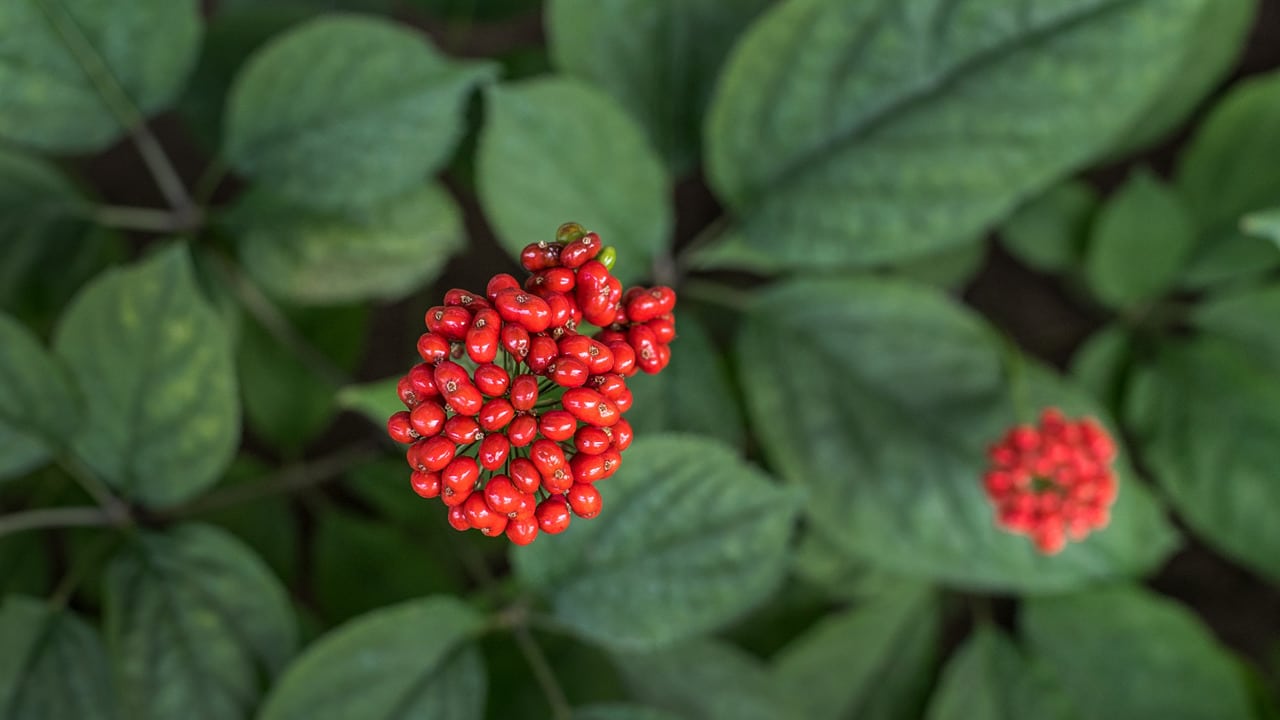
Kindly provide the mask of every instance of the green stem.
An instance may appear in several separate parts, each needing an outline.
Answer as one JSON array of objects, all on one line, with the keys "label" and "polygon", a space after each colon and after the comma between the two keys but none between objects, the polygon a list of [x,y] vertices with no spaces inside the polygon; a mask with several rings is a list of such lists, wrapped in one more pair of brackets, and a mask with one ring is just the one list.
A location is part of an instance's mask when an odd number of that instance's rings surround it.
[{"label": "green stem", "polygon": [[174,211],[135,207],[113,206],[107,205],[93,208],[86,214],[97,224],[105,227],[162,234],[183,232],[192,228]]},{"label": "green stem", "polygon": [[521,624],[512,629],[513,636],[522,654],[528,663],[549,705],[553,720],[570,720],[572,711],[566,695],[542,649],[525,625]]},{"label": "green stem", "polygon": [[678,277],[682,277],[688,274],[690,264],[699,250],[719,239],[729,227],[731,222],[728,216],[722,215],[702,229],[698,234],[675,255],[673,263],[673,272]]},{"label": "green stem", "polygon": [[57,464],[80,485],[97,504],[108,520],[108,524],[120,527],[131,526],[134,521],[129,506],[114,494],[108,486],[95,474],[73,456],[68,455],[58,458]]},{"label": "green stem", "polygon": [[690,280],[681,287],[682,296],[727,308],[736,312],[745,312],[750,306],[753,300],[753,295],[748,291],[719,283],[703,280]]},{"label": "green stem", "polygon": [[105,527],[117,525],[117,520],[101,507],[76,507],[45,508],[0,516],[0,537],[24,531],[41,529],[75,527]]},{"label": "green stem", "polygon": [[1029,404],[1026,391],[1025,362],[1020,350],[1012,338],[1006,335],[1003,344],[1003,351],[1005,371],[1010,387],[1010,396],[1015,423],[1025,423],[1033,421],[1034,413]]}]

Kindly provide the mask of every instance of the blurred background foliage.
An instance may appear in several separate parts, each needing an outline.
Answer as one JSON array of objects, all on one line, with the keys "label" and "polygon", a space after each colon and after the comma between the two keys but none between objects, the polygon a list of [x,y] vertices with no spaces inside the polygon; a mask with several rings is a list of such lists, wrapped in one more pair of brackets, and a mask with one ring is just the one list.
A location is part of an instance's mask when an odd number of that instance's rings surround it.
[{"label": "blurred background foliage", "polygon": [[[566,718],[624,720],[788,718],[1280,718],[1280,232],[1280,10],[1257,0],[240,0],[0,0],[0,718]],[[442,507],[411,494],[404,463],[382,429],[427,309],[450,287],[482,288],[489,275],[516,269],[512,254],[572,219],[617,247],[624,281],[669,283],[680,292],[679,336],[666,374],[634,379],[636,441],[620,474],[603,484],[605,513],[525,549],[447,528]],[[994,526],[980,483],[984,449],[1003,429],[1048,405],[1099,418],[1126,442],[1111,527],[1049,559]]]}]

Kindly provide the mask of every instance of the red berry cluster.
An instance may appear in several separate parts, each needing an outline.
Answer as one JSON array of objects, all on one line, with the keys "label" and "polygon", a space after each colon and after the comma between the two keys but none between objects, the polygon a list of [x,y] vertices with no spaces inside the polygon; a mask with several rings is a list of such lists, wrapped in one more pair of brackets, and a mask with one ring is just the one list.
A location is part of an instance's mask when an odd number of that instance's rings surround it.
[{"label": "red berry cluster", "polygon": [[[569,222],[558,229],[556,243],[532,243],[521,252],[521,265],[532,274],[522,283],[507,273],[492,277],[483,296],[456,288],[445,294],[444,304],[428,309],[417,349],[423,361],[398,382],[398,395],[408,409],[390,416],[387,431],[395,441],[411,445],[407,452],[413,490],[425,498],[440,497],[449,509],[449,523],[459,531],[474,528],[489,536],[504,533],[514,544],[527,545],[541,532],[556,534],[568,527],[572,514],[592,518],[601,511],[601,497],[594,483],[615,473],[633,436],[625,415],[633,400],[625,380],[636,372],[658,373],[670,362],[669,342],[675,338],[675,293],[668,287],[633,288],[624,294],[621,282],[610,273],[616,253],[595,234]],[[584,322],[601,329],[592,336],[578,333]]]},{"label": "red berry cluster", "polygon": [[1055,408],[1044,410],[1038,426],[1021,425],[1012,429],[988,451],[992,467],[984,476],[985,489],[996,510],[998,525],[1006,530],[1028,535],[1043,554],[1055,554],[1063,549],[1068,539],[1079,542],[1092,531],[1106,526],[1109,521],[1109,510],[1117,495],[1116,479],[1111,469],[1115,454],[1115,445],[1105,429],[1092,419],[1069,421]]}]

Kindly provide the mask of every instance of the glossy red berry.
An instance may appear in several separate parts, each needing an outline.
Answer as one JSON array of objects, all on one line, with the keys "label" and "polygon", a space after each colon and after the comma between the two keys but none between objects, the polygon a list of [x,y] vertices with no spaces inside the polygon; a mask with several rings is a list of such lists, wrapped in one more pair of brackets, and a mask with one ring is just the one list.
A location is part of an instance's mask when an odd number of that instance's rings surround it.
[{"label": "glossy red berry", "polygon": [[471,524],[460,504],[449,508],[448,517],[449,524],[456,530],[462,532],[471,529]]},{"label": "glossy red berry", "polygon": [[454,415],[445,422],[443,429],[443,435],[459,446],[468,445],[483,437],[483,433],[478,422],[474,417],[462,415]]},{"label": "glossy red berry", "polygon": [[471,324],[472,315],[467,309],[456,306],[437,306],[428,310],[426,317],[426,326],[431,332],[453,341],[462,340]]},{"label": "glossy red berry", "polygon": [[405,411],[399,411],[394,414],[388,419],[387,426],[388,435],[397,442],[407,444],[412,443],[419,438],[411,424],[411,416],[409,412]]},{"label": "glossy red berry", "polygon": [[439,396],[439,392],[435,385],[433,377],[433,366],[423,363],[412,367],[406,377],[409,385],[418,403]]},{"label": "glossy red berry", "polygon": [[541,476],[533,462],[526,458],[518,458],[511,461],[509,469],[511,482],[522,492],[530,494],[536,493],[541,488]]},{"label": "glossy red berry", "polygon": [[489,480],[484,489],[484,496],[489,508],[495,513],[509,517],[515,517],[516,513],[520,506],[520,492],[506,475],[495,475]]},{"label": "glossy red berry", "polygon": [[558,385],[565,387],[580,387],[586,383],[590,375],[589,368],[582,361],[570,356],[559,356],[549,368],[549,377]]},{"label": "glossy red berry", "polygon": [[489,307],[490,303],[483,297],[462,289],[455,288],[447,291],[444,297],[444,304],[447,306],[460,306],[474,311],[475,309]]},{"label": "glossy red berry", "polygon": [[549,327],[551,318],[551,309],[544,300],[522,289],[504,289],[495,296],[494,305],[504,322],[518,324],[530,333],[542,332]]},{"label": "glossy red berry", "polygon": [[674,319],[669,315],[665,315],[651,320],[645,323],[645,326],[650,329],[658,343],[664,344],[668,344],[676,338],[675,324]]},{"label": "glossy red berry", "polygon": [[611,446],[613,438],[605,429],[589,425],[585,425],[577,429],[574,438],[575,449],[580,453],[588,455],[597,455],[605,451]]},{"label": "glossy red berry", "polygon": [[578,420],[590,425],[602,427],[612,426],[620,419],[621,415],[615,403],[594,390],[584,387],[566,390],[561,399],[562,406]]},{"label": "glossy red berry", "polygon": [[509,274],[504,273],[493,276],[489,281],[486,288],[486,296],[491,303],[493,302],[499,292],[506,289],[520,289],[521,286],[518,280]]},{"label": "glossy red berry", "polygon": [[554,410],[544,413],[539,420],[539,429],[543,436],[553,441],[560,442],[566,441],[573,437],[577,424],[575,418],[567,412],[562,410]]},{"label": "glossy red berry", "polygon": [[566,244],[560,252],[560,263],[567,268],[578,268],[589,260],[594,259],[600,252],[602,248],[602,241],[597,233],[586,233],[579,238]]},{"label": "glossy red berry", "polygon": [[413,447],[413,455],[417,461],[415,467],[420,470],[434,472],[438,472],[444,469],[454,457],[456,450],[456,444],[441,435],[417,441]]},{"label": "glossy red berry", "polygon": [[511,519],[506,527],[506,536],[514,545],[523,546],[531,544],[536,538],[539,533],[539,521],[533,517]]},{"label": "glossy red berry", "polygon": [[580,483],[575,483],[566,494],[567,501],[575,515],[587,519],[594,518],[600,513],[602,506],[602,500],[599,491],[592,485]]},{"label": "glossy red berry", "polygon": [[557,534],[567,529],[571,520],[571,512],[567,501],[562,495],[552,495],[539,503],[535,513],[540,530],[549,534]]},{"label": "glossy red berry", "polygon": [[630,445],[633,439],[633,432],[631,426],[627,420],[621,419],[611,428],[613,439],[613,448],[620,452],[625,451]]},{"label": "glossy red berry", "polygon": [[491,363],[487,363],[477,367],[473,374],[473,382],[483,395],[493,398],[499,397],[505,394],[510,383],[508,372],[503,368]]},{"label": "glossy red berry", "polygon": [[500,332],[500,343],[505,350],[516,359],[523,360],[527,355],[529,351],[530,336],[528,331],[519,325],[513,324],[504,324]]},{"label": "glossy red berry", "polygon": [[505,434],[496,433],[486,435],[481,442],[477,456],[481,467],[490,471],[494,471],[502,467],[507,461],[510,449],[510,442]]},{"label": "glossy red berry", "polygon": [[416,407],[420,402],[407,376],[400,379],[397,385],[397,395],[405,406],[410,409]]},{"label": "glossy red berry", "polygon": [[439,496],[441,489],[441,477],[439,473],[416,471],[411,472],[411,485],[415,493],[424,498],[430,499]]},{"label": "glossy red berry", "polygon": [[558,354],[558,348],[554,339],[544,334],[536,334],[531,336],[529,353],[524,361],[534,373],[543,374]]},{"label": "glossy red berry", "polygon": [[442,336],[431,332],[420,335],[417,345],[417,349],[424,362],[434,365],[436,363],[449,357],[451,350],[451,343]]},{"label": "glossy red berry", "polygon": [[515,377],[512,382],[510,389],[511,404],[517,411],[527,411],[532,409],[537,402],[539,394],[537,377],[533,375],[523,374]]},{"label": "glossy red berry", "polygon": [[515,416],[516,412],[508,400],[499,397],[491,399],[482,406],[477,417],[480,427],[486,432],[493,433],[501,430],[507,426]]},{"label": "glossy red berry", "polygon": [[410,414],[410,423],[419,437],[431,437],[440,433],[446,421],[446,413],[443,407],[434,401],[420,403]]},{"label": "glossy red berry", "polygon": [[506,433],[513,447],[524,447],[533,442],[538,433],[538,422],[535,416],[526,413],[517,415],[508,426]]}]

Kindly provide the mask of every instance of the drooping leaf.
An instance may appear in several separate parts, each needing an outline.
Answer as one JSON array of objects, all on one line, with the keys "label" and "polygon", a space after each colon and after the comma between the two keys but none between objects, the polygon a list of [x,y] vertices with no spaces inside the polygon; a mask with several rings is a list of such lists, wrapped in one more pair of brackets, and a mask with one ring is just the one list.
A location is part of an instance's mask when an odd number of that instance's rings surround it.
[{"label": "drooping leaf", "polygon": [[552,54],[557,66],[565,72],[588,81],[608,93],[639,122],[674,173],[683,173],[696,164],[700,154],[701,121],[722,62],[739,33],[769,4],[767,0],[554,0],[547,4],[546,18]]},{"label": "drooping leaf", "polygon": [[1058,686],[1042,664],[1031,660],[1003,632],[982,624],[948,662],[929,705],[927,720],[1021,720],[1025,718],[1036,718],[1040,720],[1074,720],[1078,717]]},{"label": "drooping leaf", "polygon": [[239,441],[239,409],[231,345],[222,323],[197,288],[186,248],[176,244],[133,266],[109,270],[81,291],[68,307],[55,334],[54,348],[84,392],[88,407],[73,436],[74,450],[106,480],[125,496],[157,507],[179,503],[212,484],[229,462]]},{"label": "drooping leaf", "polygon": [[[737,343],[737,358],[748,401],[749,418],[771,464],[783,478],[807,489],[808,517],[850,553],[888,572],[972,588],[1051,592],[1148,571],[1172,548],[1173,536],[1148,494],[1132,477],[1122,457],[1117,466],[1121,488],[1110,528],[1050,559],[1037,554],[1025,538],[998,530],[980,482],[988,446],[1016,421],[1003,367],[1008,350],[980,320],[932,289],[873,278],[790,281],[759,295],[749,311]],[[1020,384],[1025,413],[1056,405],[1070,415],[1106,416],[1090,399],[1042,369],[1029,365]]]},{"label": "drooping leaf", "polygon": [[1176,179],[1178,187],[1202,230],[1197,248],[1184,282],[1194,287],[1202,287],[1237,278],[1260,275],[1280,265],[1280,246],[1261,238],[1241,233],[1238,226],[1241,218],[1250,213],[1274,207],[1280,199],[1280,179],[1268,159],[1280,152],[1280,71],[1243,80],[1214,107],[1181,155]]},{"label": "drooping leaf", "polygon": [[729,644],[711,640],[697,640],[651,651],[616,654],[614,660],[632,695],[654,706],[692,720],[773,720],[786,717],[797,717],[777,681],[760,660]]},{"label": "drooping leaf", "polygon": [[719,352],[696,316],[688,312],[679,314],[677,325],[677,338],[671,343],[672,361],[662,373],[655,375],[638,374],[628,379],[628,387],[633,393],[632,405],[626,418],[640,437],[660,431],[681,431],[707,434],[734,446],[742,446],[744,435],[742,413]]},{"label": "drooping leaf", "polygon": [[879,597],[840,614],[827,617],[782,650],[773,660],[776,680],[800,716],[813,720],[878,719],[919,717],[924,691],[928,688],[940,630],[940,618],[935,595],[926,589],[902,584]]},{"label": "drooping leaf", "polygon": [[1275,475],[1280,458],[1280,419],[1273,410],[1280,401],[1280,383],[1274,365],[1262,365],[1248,358],[1237,346],[1210,337],[1190,344],[1165,348],[1153,369],[1156,392],[1129,398],[1129,403],[1145,405],[1130,411],[1145,422],[1135,428],[1154,476],[1184,520],[1212,546],[1231,557],[1274,578],[1280,578],[1280,525],[1272,521],[1273,510],[1280,501],[1280,488]]},{"label": "drooping leaf", "polygon": [[260,559],[248,548],[219,529],[200,525],[183,525],[163,534],[143,534],[109,565],[106,581],[105,610],[106,634],[126,717],[157,720],[190,715],[196,707],[201,717],[217,720],[247,717],[256,706],[270,678],[281,670],[295,649],[296,632],[287,594]]},{"label": "drooping leaf", "polygon": [[238,74],[228,99],[224,124],[226,156],[235,168],[293,202],[319,208],[363,207],[406,192],[447,161],[462,133],[464,103],[474,86],[492,76],[491,65],[454,62],[435,51],[426,37],[405,26],[370,17],[334,15],[308,21],[275,38],[253,55]]},{"label": "drooping leaf", "polygon": [[671,434],[640,438],[627,451],[620,470],[600,486],[605,511],[596,519],[575,522],[564,535],[541,537],[532,545],[511,554],[519,577],[550,596],[557,620],[593,642],[613,649],[644,650],[719,628],[764,600],[782,578],[794,511],[792,497],[720,443],[696,436]]},{"label": "drooping leaf", "polygon": [[0,717],[18,719],[63,720],[111,720],[121,717],[111,680],[102,641],[96,630],[68,611],[56,609],[36,599],[13,595],[7,597],[0,607]]},{"label": "drooping leaf", "polygon": [[1134,338],[1129,329],[1118,323],[1113,323],[1094,333],[1076,351],[1071,360],[1070,375],[1078,385],[1089,392],[1119,418],[1122,405],[1124,379],[1134,351]]},{"label": "drooping leaf", "polygon": [[1241,222],[1241,229],[1245,234],[1266,239],[1271,241],[1280,247],[1280,208],[1273,208],[1246,215]]},{"label": "drooping leaf", "polygon": [[1242,678],[1233,660],[1189,610],[1137,588],[1121,586],[1074,595],[1029,600],[1020,613],[1020,625],[1028,641],[1030,653],[1046,665],[1082,717],[1098,720],[1173,717],[1190,719],[1237,720],[1251,717]]},{"label": "drooping leaf", "polygon": [[124,134],[116,110],[121,101],[134,104],[145,115],[161,110],[178,94],[194,61],[200,44],[201,24],[197,0],[132,0],[124,4],[105,0],[19,0],[0,4],[0,120],[0,138],[49,152],[84,153],[102,149]]},{"label": "drooping leaf", "polygon": [[1173,76],[1181,58],[1175,51],[1189,36],[1207,3],[1196,0],[1073,0],[1046,5],[1028,1],[970,0],[966,2],[803,0],[778,5],[751,28],[730,56],[710,108],[706,128],[708,170],[714,188],[744,223],[746,241],[784,267],[868,266],[928,253],[973,238],[1025,199],[1107,149]]},{"label": "drooping leaf", "polygon": [[487,116],[477,151],[477,186],[482,204],[504,247],[514,255],[530,242],[553,240],[558,225],[573,220],[600,234],[604,244],[616,247],[619,258],[612,272],[626,283],[648,275],[650,261],[668,244],[672,221],[668,200],[669,184],[664,168],[639,127],[611,99],[591,87],[571,79],[555,76],[491,87],[487,97]]},{"label": "drooping leaf", "polygon": [[1176,193],[1147,171],[1134,175],[1100,210],[1094,222],[1087,253],[1085,266],[1087,283],[1104,303],[1116,308],[1131,308],[1153,299],[1172,288],[1196,241],[1196,227],[1193,219]]},{"label": "drooping leaf", "polygon": [[486,678],[483,661],[471,641],[483,628],[483,617],[459,601],[448,597],[431,597],[381,609],[347,623],[316,641],[287,671],[272,693],[260,714],[261,720],[324,720],[357,717],[373,720],[413,717],[477,720],[483,716]]},{"label": "drooping leaf", "polygon": [[1088,232],[1099,203],[1097,192],[1091,186],[1079,181],[1065,181],[1054,186],[1022,205],[1005,223],[1000,230],[1002,242],[1018,258],[1034,268],[1049,272],[1065,272],[1078,267],[1083,261]]},{"label": "drooping leaf", "polygon": [[49,459],[52,453],[69,441],[68,428],[73,426],[80,415],[83,402],[66,368],[60,359],[53,357],[25,327],[7,316],[0,314],[0,480],[22,473]]},{"label": "drooping leaf", "polygon": [[1215,294],[1196,306],[1190,318],[1194,326],[1212,335],[1232,341],[1252,356],[1262,366],[1280,370],[1280,325],[1276,321],[1280,316],[1280,285],[1270,284]]},{"label": "drooping leaf", "polygon": [[260,284],[278,296],[300,304],[335,304],[369,299],[398,300],[436,277],[448,259],[466,243],[461,213],[450,194],[434,183],[362,208],[320,212],[278,202],[263,195],[249,197],[238,210],[232,222],[240,231],[239,252],[246,269]]},{"label": "drooping leaf", "polygon": [[394,413],[406,409],[396,392],[400,376],[382,380],[348,386],[341,389],[337,395],[337,402],[340,407],[358,413],[379,427],[385,426],[388,418]]}]

